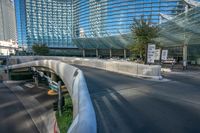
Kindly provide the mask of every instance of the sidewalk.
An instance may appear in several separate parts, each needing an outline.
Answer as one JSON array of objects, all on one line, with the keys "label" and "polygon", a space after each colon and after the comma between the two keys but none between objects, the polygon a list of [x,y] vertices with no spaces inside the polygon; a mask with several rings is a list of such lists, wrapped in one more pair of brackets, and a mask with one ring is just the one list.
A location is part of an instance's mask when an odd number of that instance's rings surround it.
[{"label": "sidewalk", "polygon": [[172,65],[170,64],[165,64],[160,67],[162,67],[161,70],[163,72],[185,72],[183,73],[188,72],[200,72],[200,66],[188,65],[186,70],[183,70],[183,68],[182,64],[175,64],[172,69]]},{"label": "sidewalk", "polygon": [[43,86],[36,88],[38,87],[29,88],[25,86],[24,87],[24,83],[15,82],[9,81],[11,82],[4,82],[4,83],[19,99],[31,117],[38,130],[42,133],[53,133],[54,131],[54,127],[56,119],[55,117],[55,113],[53,110],[53,103],[55,99],[55,97],[51,97],[47,95],[47,89]]}]

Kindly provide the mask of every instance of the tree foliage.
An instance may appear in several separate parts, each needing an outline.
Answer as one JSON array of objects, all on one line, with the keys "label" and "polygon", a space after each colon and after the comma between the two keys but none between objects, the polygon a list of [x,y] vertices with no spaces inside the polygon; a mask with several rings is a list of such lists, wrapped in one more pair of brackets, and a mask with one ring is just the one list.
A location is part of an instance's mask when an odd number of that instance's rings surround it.
[{"label": "tree foliage", "polygon": [[46,45],[42,44],[43,45],[38,44],[34,44],[32,47],[33,52],[38,55],[47,55],[49,53],[49,49]]},{"label": "tree foliage", "polygon": [[151,18],[145,19],[144,18],[142,15],[140,19],[134,19],[132,25],[131,24],[131,29],[133,36],[133,40],[134,40],[132,45],[130,45],[130,49],[133,54],[135,57],[139,57],[144,60],[146,61],[146,54],[148,43],[154,43],[153,38],[156,38],[158,35],[158,26],[153,25],[151,22]]}]

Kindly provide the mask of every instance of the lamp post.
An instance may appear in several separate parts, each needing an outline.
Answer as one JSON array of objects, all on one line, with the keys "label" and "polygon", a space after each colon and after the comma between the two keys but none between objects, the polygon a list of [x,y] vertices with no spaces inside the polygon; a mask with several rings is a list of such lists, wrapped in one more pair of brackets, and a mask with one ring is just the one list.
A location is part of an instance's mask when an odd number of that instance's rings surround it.
[{"label": "lamp post", "polygon": [[7,51],[6,59],[6,63],[7,75],[8,79],[10,79],[9,72],[9,71],[8,64],[9,66],[8,61],[9,61],[8,56],[8,52],[9,48]]},{"label": "lamp post", "polygon": [[[183,51],[183,70],[186,69],[187,69],[187,51],[188,53],[187,47],[186,34],[186,30],[184,26],[184,38]],[[187,4],[185,7],[185,16],[187,21],[187,15],[188,17],[187,13],[188,15],[188,10],[189,6]]]},{"label": "lamp post", "polygon": [[62,100],[62,96],[61,85],[61,81],[59,81],[58,84],[58,106],[59,116],[62,116],[62,112],[61,107],[62,109],[61,105],[62,107],[62,102],[61,104]]}]

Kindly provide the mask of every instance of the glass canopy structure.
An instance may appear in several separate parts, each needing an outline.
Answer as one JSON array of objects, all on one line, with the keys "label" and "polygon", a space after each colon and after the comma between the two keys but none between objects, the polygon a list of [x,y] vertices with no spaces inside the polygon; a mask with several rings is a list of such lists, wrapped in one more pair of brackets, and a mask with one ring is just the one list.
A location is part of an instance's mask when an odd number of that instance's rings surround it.
[{"label": "glass canopy structure", "polygon": [[172,53],[171,57],[172,56],[177,56],[178,58],[181,57],[181,60],[189,60],[194,62],[194,65],[196,61],[198,65],[199,63],[200,65],[200,28],[199,30],[200,24],[200,3],[197,7],[193,7],[178,15],[161,24],[160,23],[160,28],[159,37],[155,39],[158,42],[165,47],[168,47]]},{"label": "glass canopy structure", "polygon": [[176,16],[172,19],[167,21],[167,22],[161,24],[160,27],[159,38],[155,39],[160,42],[161,42],[162,45],[173,46],[188,45],[192,45],[196,44],[200,45],[200,28],[199,30],[200,24],[200,7],[195,7],[190,9],[186,12],[181,13],[180,15]]}]

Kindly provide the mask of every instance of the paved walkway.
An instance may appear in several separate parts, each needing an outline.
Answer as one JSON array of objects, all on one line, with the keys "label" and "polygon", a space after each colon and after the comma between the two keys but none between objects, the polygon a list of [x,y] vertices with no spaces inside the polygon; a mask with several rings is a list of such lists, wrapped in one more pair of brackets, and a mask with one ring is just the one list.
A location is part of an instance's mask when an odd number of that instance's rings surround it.
[{"label": "paved walkway", "polygon": [[189,65],[187,66],[187,70],[183,70],[183,68],[182,64],[175,64],[173,67],[173,69],[172,69],[172,65],[170,64],[163,64],[162,67],[163,68],[171,69],[173,70],[171,71],[178,72],[187,72],[196,71],[196,72],[200,71],[200,66],[194,65]]},{"label": "paved walkway", "polygon": [[[10,105],[9,108],[5,108],[0,111],[7,112],[11,112],[10,115],[15,117],[11,117],[8,122],[4,124],[0,124],[1,130],[2,128],[2,133],[6,132],[19,133],[23,132],[24,133],[38,133],[36,132],[45,133],[53,133],[53,128],[55,120],[55,115],[53,109],[53,102],[55,101],[55,97],[48,96],[47,93],[47,89],[44,87],[38,87],[40,88],[35,87],[31,88],[24,86],[24,83],[5,83],[9,88],[9,89],[2,84],[5,87],[1,87],[6,93],[1,93],[1,99],[2,97],[6,100],[2,101],[0,98],[1,103],[0,106],[4,105]],[[14,98],[13,101],[16,101],[16,98],[18,104],[14,106],[12,104],[14,103],[6,103],[5,101],[9,100],[9,95],[15,95],[10,97]],[[4,113],[0,112],[3,116],[0,117],[2,121],[6,120],[6,114],[4,118]],[[26,117],[22,116],[20,112],[25,112],[27,116]],[[14,124],[17,128],[12,128],[13,126]]]},{"label": "paved walkway", "polygon": [[85,75],[94,106],[97,118],[98,133],[134,133],[132,132],[141,133],[200,133],[200,128],[199,124],[200,122],[200,88],[198,84],[200,80],[189,82],[186,80],[176,80],[172,79],[161,81],[155,81],[129,77],[122,75],[102,70],[91,68],[83,67],[79,66],[80,69],[82,69]]},{"label": "paved walkway", "polygon": [[30,116],[22,104],[16,96],[16,95],[11,92],[4,84],[0,83],[0,120],[1,118],[0,125],[0,132],[3,133],[35,133],[39,132],[37,128],[32,120]]}]

